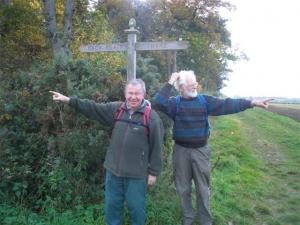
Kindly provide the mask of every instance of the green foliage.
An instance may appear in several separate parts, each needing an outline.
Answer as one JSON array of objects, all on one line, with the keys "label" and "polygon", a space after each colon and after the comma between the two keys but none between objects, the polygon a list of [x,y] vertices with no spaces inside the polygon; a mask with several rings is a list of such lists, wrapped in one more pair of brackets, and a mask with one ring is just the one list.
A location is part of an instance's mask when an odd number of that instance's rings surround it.
[{"label": "green foliage", "polygon": [[111,26],[107,20],[106,15],[103,11],[96,9],[98,10],[88,12],[83,15],[81,14],[77,15],[75,12],[74,18],[73,29],[74,29],[73,36],[73,40],[71,44],[71,48],[74,58],[87,59],[93,62],[98,63],[99,60],[106,63],[111,67],[124,67],[126,63],[126,60],[123,53],[119,53],[117,52],[113,53],[111,52],[107,53],[103,52],[95,53],[83,53],[79,52],[80,45],[93,44],[106,44],[111,43],[117,41],[116,36],[113,32]]},{"label": "green foliage", "polygon": [[98,4],[98,5],[97,9],[103,11],[107,16],[109,20],[109,23],[114,31],[114,33],[121,37],[125,38],[126,37],[123,31],[128,28],[128,23],[130,18],[134,17],[134,10],[133,5],[135,1],[123,0],[106,0]]},{"label": "green foliage", "polygon": [[154,63],[152,58],[145,58],[141,57],[138,59],[137,66],[137,77],[142,79],[145,81],[147,90],[147,95],[151,98],[153,98],[157,92],[158,88],[159,90],[161,74],[159,71],[158,66]]},{"label": "green foliage", "polygon": [[35,209],[43,210],[50,205],[57,209],[63,209],[73,207],[79,203],[99,201],[102,197],[101,190],[103,172],[102,165],[108,140],[108,134],[102,126],[77,115],[66,106],[54,103],[48,90],[55,90],[70,95],[76,94],[81,97],[85,97],[99,101],[108,101],[121,98],[123,92],[119,89],[123,78],[109,75],[113,70],[99,60],[96,66],[82,60],[67,63],[57,60],[51,65],[37,65],[27,72],[20,72],[12,74],[3,74],[2,79],[3,84],[1,88],[0,133],[0,151],[1,159],[0,163],[1,179],[0,188],[1,198],[23,204]]},{"label": "green foliage", "polygon": [[219,51],[219,49],[214,48],[206,35],[199,33],[188,33],[187,36],[190,46],[186,51],[179,52],[178,56],[179,60],[179,67],[187,70],[191,70],[188,68],[193,68],[202,86],[204,91],[216,91],[222,89],[223,81],[227,78],[223,75],[227,69],[226,61],[222,61],[223,53]]},{"label": "green foliage", "polygon": [[[125,40],[123,29],[128,28],[128,22],[129,18],[134,17],[137,22],[137,28],[142,32],[138,36],[141,41],[174,41],[180,38],[189,42],[190,46],[188,50],[178,51],[177,58],[178,70],[186,69],[195,71],[205,91],[209,91],[214,94],[222,88],[228,72],[228,61],[234,61],[238,58],[235,52],[230,50],[231,46],[230,35],[226,28],[226,20],[222,19],[218,13],[218,9],[223,8],[231,9],[231,5],[222,1],[167,1],[158,1],[154,0],[145,2],[136,1],[125,1],[115,0],[113,1],[104,1],[98,8],[107,13],[109,22],[112,26],[115,33],[119,36],[121,40]],[[171,61],[170,56],[167,52],[148,52],[142,54],[142,58],[152,58],[156,61],[160,61],[156,65],[161,74],[163,74],[161,81],[165,81],[170,72]]]},{"label": "green foliage", "polygon": [[0,1],[0,19],[1,17],[0,26],[0,70],[10,71],[19,68],[28,68],[34,59],[45,59],[47,42],[44,36],[42,26],[43,25],[40,2],[36,0],[26,1],[18,0],[14,0],[12,5],[4,5],[3,1]]},{"label": "green foliage", "polygon": [[11,205],[5,204],[0,204],[0,214],[1,224],[6,225],[71,225],[75,224],[86,225],[98,225],[105,224],[104,221],[103,205],[91,205],[85,208],[79,206],[72,211],[68,210],[64,212],[60,213],[54,208],[48,206],[47,210],[44,215],[41,215],[32,211],[23,208],[19,206],[16,207]]},{"label": "green foliage", "polygon": [[172,147],[173,143],[169,137],[166,142],[166,150],[164,158],[164,164],[162,173],[159,178],[157,184],[153,188],[149,188],[149,192],[147,202],[147,216],[146,225],[158,225],[162,224],[169,225],[181,225],[181,217],[180,200],[177,194],[174,183],[173,179],[172,158]]}]

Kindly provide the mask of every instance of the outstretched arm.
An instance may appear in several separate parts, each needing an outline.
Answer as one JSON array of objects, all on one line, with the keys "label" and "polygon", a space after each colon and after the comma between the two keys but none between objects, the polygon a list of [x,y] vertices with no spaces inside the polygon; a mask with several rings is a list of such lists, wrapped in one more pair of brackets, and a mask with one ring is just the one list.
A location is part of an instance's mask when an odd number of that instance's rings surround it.
[{"label": "outstretched arm", "polygon": [[104,125],[109,126],[113,126],[115,112],[116,112],[120,104],[120,103],[116,102],[106,103],[97,103],[91,100],[81,99],[80,99],[76,97],[71,97],[65,96],[59,93],[54,91],[50,91],[53,95],[52,97],[54,101],[59,102],[67,103],[67,104],[78,112],[82,113],[82,114],[91,119],[97,120],[99,122]]},{"label": "outstretched arm", "polygon": [[245,110],[249,108],[258,107],[266,109],[269,105],[269,102],[273,100],[274,99],[254,100],[249,100],[241,98],[242,99],[237,99],[227,98],[223,99],[221,98],[217,98],[213,96],[210,96],[204,95],[205,98],[207,103],[207,107],[208,115],[215,116],[231,114],[240,112]]}]

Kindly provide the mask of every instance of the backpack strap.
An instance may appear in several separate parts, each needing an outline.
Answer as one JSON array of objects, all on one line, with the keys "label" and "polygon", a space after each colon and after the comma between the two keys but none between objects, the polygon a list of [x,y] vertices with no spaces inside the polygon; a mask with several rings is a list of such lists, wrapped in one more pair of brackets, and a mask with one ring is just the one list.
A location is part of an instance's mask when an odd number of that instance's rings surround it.
[{"label": "backpack strap", "polygon": [[151,107],[148,105],[146,106],[144,111],[143,114],[143,120],[142,122],[138,122],[124,119],[121,119],[121,117],[125,111],[125,102],[123,102],[120,106],[115,115],[114,120],[114,126],[113,126],[114,128],[117,121],[121,121],[127,123],[135,124],[136,125],[145,127],[145,131],[148,137],[149,133],[150,115],[151,111]]},{"label": "backpack strap", "polygon": [[149,135],[149,130],[150,118],[151,108],[148,104],[145,108],[145,110],[143,116],[143,123],[145,127],[146,131],[146,134]]},{"label": "backpack strap", "polygon": [[179,111],[179,109],[181,97],[182,96],[178,95],[175,97],[176,105],[176,115]]},{"label": "backpack strap", "polygon": [[121,117],[125,110],[125,102],[122,102],[119,107],[115,114],[114,119],[114,126],[115,124]]},{"label": "backpack strap", "polygon": [[[208,117],[207,103],[205,97],[202,95],[198,95],[199,101],[204,105],[205,109],[205,115],[207,119]],[[207,120],[207,124],[210,130],[211,125],[210,127],[210,123],[208,119]]]},{"label": "backpack strap", "polygon": [[198,95],[198,98],[201,104],[202,103],[204,105],[205,109],[205,113],[206,117],[208,116],[207,109],[207,107],[206,100],[203,95]]}]

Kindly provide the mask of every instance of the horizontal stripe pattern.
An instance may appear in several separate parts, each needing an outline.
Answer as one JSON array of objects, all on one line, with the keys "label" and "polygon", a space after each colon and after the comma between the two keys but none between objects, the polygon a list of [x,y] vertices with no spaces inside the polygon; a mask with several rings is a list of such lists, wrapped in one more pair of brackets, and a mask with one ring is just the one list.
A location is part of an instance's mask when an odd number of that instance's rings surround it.
[{"label": "horizontal stripe pattern", "polygon": [[173,136],[176,137],[187,138],[185,137],[192,138],[203,137],[208,136],[209,131],[210,130],[205,127],[203,128],[192,128],[178,129],[174,129],[173,132]]},{"label": "horizontal stripe pattern", "polygon": [[187,147],[193,147],[202,146],[207,143],[207,139],[209,138],[210,131],[208,119],[208,115],[216,116],[230,114],[239,112],[252,107],[251,105],[251,101],[243,99],[233,99],[229,98],[223,99],[212,96],[203,95],[205,102],[200,102],[199,97],[188,99],[181,98],[179,107],[177,112],[177,109],[175,97],[170,97],[172,87],[173,86],[167,83],[159,92],[155,97],[155,101],[157,109],[163,112],[174,120],[173,133],[173,138],[175,142]]}]

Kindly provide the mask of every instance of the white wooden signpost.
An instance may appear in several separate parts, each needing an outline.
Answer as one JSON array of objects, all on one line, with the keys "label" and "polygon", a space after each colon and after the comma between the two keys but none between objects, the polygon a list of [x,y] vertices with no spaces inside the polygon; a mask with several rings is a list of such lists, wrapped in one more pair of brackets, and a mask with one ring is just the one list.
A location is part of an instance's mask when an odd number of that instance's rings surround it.
[{"label": "white wooden signpost", "polygon": [[96,44],[92,44],[81,46],[80,49],[81,52],[104,52],[123,51],[127,51],[127,81],[129,81],[136,78],[136,51],[158,51],[166,50],[174,52],[173,57],[173,71],[176,71],[176,50],[186,49],[188,47],[188,43],[183,41],[174,41],[152,42],[137,42],[136,37],[139,32],[136,28],[135,30],[136,23],[135,19],[131,18],[129,22],[129,29],[125,30],[128,35],[128,41],[125,43],[101,44],[102,45]]}]

